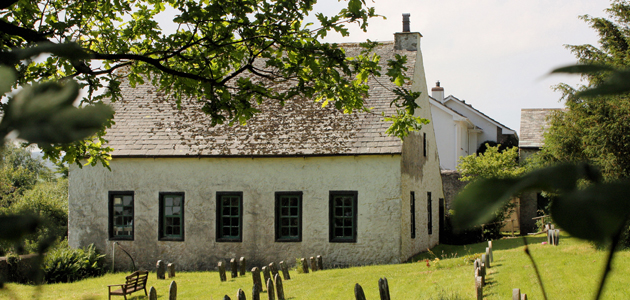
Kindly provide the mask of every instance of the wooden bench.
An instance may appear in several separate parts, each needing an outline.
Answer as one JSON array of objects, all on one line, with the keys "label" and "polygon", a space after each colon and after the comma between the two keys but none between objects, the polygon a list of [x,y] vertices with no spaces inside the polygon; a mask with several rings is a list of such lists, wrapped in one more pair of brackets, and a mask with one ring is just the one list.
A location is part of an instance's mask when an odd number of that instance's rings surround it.
[{"label": "wooden bench", "polygon": [[[148,276],[148,271],[137,271],[126,277],[126,284],[108,285],[109,293],[109,299],[111,300],[111,295],[123,296],[125,300],[127,300],[126,295],[142,290],[144,290],[146,297],[148,294],[146,288],[146,284]],[[120,287],[122,288],[112,291],[112,287]]]}]

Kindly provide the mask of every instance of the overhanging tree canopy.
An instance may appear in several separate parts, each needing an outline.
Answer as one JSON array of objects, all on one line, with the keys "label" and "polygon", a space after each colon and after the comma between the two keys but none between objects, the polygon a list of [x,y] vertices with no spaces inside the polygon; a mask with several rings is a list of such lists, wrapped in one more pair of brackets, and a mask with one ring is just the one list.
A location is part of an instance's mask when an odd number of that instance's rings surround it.
[{"label": "overhanging tree canopy", "polygon": [[[16,86],[34,82],[73,79],[84,85],[87,94],[82,103],[89,105],[107,99],[116,100],[120,95],[121,74],[115,71],[123,67],[128,68],[124,75],[132,85],[150,80],[153,85],[180,100],[185,97],[193,97],[203,102],[203,109],[215,123],[243,123],[258,111],[253,104],[265,101],[283,101],[298,96],[313,99],[345,111],[366,110],[363,100],[368,94],[367,80],[369,76],[380,76],[379,57],[368,52],[375,44],[368,41],[362,54],[351,58],[336,44],[323,43],[318,41],[332,31],[348,35],[346,24],[355,23],[366,31],[368,18],[377,16],[372,8],[368,8],[364,0],[349,0],[347,7],[332,17],[316,14],[321,26],[317,28],[303,23],[305,16],[312,11],[315,0],[294,0],[180,1],[132,0],[66,1],[58,0],[36,1],[0,0],[0,41],[3,52],[13,48],[28,48],[35,44],[74,42],[88,55],[82,59],[68,59],[54,54],[41,61],[23,60],[14,66],[19,74]],[[59,158],[64,150],[66,161],[72,162],[81,157],[89,156],[92,163],[106,162],[108,149],[103,147],[103,130],[98,137],[70,144],[40,145],[50,157]],[[391,133],[403,137],[411,130],[419,129],[424,120],[413,116],[417,94],[398,88],[396,105],[403,108],[389,120],[393,121]],[[399,56],[389,63],[386,75],[400,87],[406,79],[403,64],[405,58]],[[275,90],[264,83],[269,81],[287,83],[288,89]],[[178,29],[168,33],[160,29],[164,22],[172,22]],[[171,20],[159,21],[167,9],[176,16]]]}]

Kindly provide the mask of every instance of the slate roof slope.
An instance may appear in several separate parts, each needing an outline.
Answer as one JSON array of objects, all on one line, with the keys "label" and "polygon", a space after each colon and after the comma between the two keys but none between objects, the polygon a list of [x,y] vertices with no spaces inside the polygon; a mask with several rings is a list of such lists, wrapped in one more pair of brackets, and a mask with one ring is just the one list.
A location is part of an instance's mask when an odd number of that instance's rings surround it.
[{"label": "slate roof slope", "polygon": [[[175,102],[149,85],[144,85],[132,88],[126,83],[122,84],[122,99],[112,104],[116,112],[114,119],[116,123],[107,131],[108,146],[115,148],[112,155],[116,157],[205,156],[292,156],[315,155],[393,154],[402,152],[402,142],[396,137],[386,136],[385,131],[391,123],[383,122],[380,112],[391,113],[396,109],[388,105],[395,96],[391,91],[395,86],[385,77],[380,77],[381,85],[371,78],[369,96],[365,101],[367,107],[374,107],[375,113],[364,113],[344,114],[329,106],[325,108],[311,99],[297,99],[286,101],[284,107],[270,101],[264,102],[259,108],[261,112],[248,121],[246,126],[237,125],[231,126],[225,125],[210,126],[210,120],[200,109],[200,104],[194,100],[182,100],[182,110],[177,110]],[[393,50],[393,42],[385,42],[376,47],[375,52],[381,55],[382,68],[386,71],[386,61],[397,53],[407,55],[407,76],[412,77],[414,70],[416,52]],[[342,44],[349,56],[359,55],[359,44]]]},{"label": "slate roof slope", "polygon": [[521,109],[520,135],[519,144],[519,148],[540,148],[545,144],[543,143],[544,137],[544,131],[549,128],[548,117],[553,113],[562,109]]}]

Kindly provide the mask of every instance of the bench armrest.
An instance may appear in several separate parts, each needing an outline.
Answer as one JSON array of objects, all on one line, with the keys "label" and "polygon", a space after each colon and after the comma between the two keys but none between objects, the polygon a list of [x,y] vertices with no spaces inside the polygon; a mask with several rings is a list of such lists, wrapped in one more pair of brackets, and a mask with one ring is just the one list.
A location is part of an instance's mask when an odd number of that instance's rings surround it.
[{"label": "bench armrest", "polygon": [[122,286],[121,287],[125,285],[123,284],[118,284],[114,285],[108,285],[108,287],[118,286]]}]

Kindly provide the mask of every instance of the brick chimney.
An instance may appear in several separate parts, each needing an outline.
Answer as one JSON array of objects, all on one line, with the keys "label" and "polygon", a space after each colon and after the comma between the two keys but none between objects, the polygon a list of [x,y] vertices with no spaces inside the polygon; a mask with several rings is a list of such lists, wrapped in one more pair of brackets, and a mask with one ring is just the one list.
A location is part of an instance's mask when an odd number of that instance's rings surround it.
[{"label": "brick chimney", "polygon": [[410,14],[408,13],[403,14],[403,31],[395,33],[395,41],[394,50],[400,50],[417,51],[420,47],[420,38],[423,36],[418,32],[410,32],[410,22],[409,20]]},{"label": "brick chimney", "polygon": [[436,83],[436,86],[431,89],[432,93],[432,97],[436,100],[440,102],[443,102],[444,98],[444,89],[440,86],[440,82],[438,80]]}]

